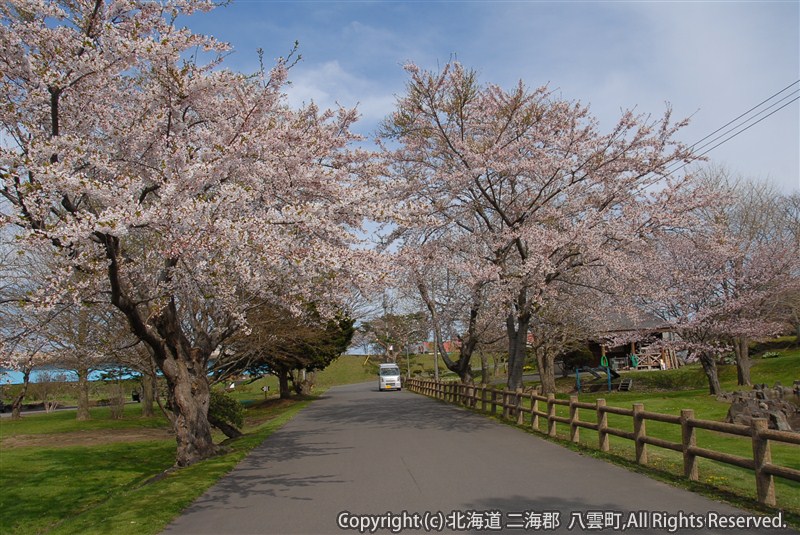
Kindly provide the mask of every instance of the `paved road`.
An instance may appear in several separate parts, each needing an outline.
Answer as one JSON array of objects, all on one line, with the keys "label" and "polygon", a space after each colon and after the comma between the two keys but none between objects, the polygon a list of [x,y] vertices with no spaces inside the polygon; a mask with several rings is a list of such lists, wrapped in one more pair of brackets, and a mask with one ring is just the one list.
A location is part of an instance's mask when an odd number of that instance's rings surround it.
[{"label": "paved road", "polygon": [[[359,533],[341,530],[336,523],[342,510],[357,514],[415,513],[421,526],[441,519],[426,512],[477,511],[473,521],[497,522],[504,532],[514,532],[513,524],[526,521],[513,513],[534,513],[530,519],[551,528],[552,511],[560,511],[560,527],[543,533],[581,533],[579,518],[590,531],[592,512],[603,511],[613,518],[618,511],[623,524],[634,511],[664,511],[674,516],[662,516],[663,529],[629,529],[631,533],[668,533],[669,522],[689,522],[689,514],[706,515],[710,510],[724,515],[745,514],[732,508],[565,449],[514,428],[493,422],[479,415],[408,392],[378,392],[372,383],[330,389],[323,399],[310,405],[258,448],[231,473],[189,507],[165,532],[171,534],[220,534]],[[762,529],[727,531],[723,530],[693,529],[685,533],[769,533]],[[651,526],[658,520],[654,515],[645,515]],[[575,520],[574,531],[567,530],[570,520]],[[343,518],[346,523],[359,521]]]}]

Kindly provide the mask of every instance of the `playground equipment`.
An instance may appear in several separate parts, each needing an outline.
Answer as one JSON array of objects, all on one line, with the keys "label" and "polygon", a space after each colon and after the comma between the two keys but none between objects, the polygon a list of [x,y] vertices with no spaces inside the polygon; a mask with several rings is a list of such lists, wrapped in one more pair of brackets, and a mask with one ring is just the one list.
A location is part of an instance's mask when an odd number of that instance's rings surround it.
[{"label": "playground equipment", "polygon": [[613,369],[609,366],[607,356],[602,354],[600,367],[591,367],[585,366],[576,368],[576,388],[578,392],[581,392],[581,372],[588,372],[596,378],[591,382],[596,382],[604,378],[597,372],[602,372],[606,374],[607,385],[609,393],[612,389],[612,379],[620,378],[620,375]]}]

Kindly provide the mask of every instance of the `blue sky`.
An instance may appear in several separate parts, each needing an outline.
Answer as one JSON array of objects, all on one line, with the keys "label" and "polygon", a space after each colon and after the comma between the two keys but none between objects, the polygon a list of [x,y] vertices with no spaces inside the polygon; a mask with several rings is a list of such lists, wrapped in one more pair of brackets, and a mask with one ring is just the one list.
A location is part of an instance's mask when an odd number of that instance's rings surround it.
[{"label": "blue sky", "polygon": [[[460,2],[302,1],[288,2],[235,0],[231,5],[185,20],[194,31],[210,34],[233,45],[235,52],[227,65],[237,70],[252,71],[257,68],[257,48],[264,49],[267,60],[286,54],[297,39],[303,59],[291,72],[290,102],[297,104],[313,100],[321,106],[357,105],[363,117],[356,130],[368,135],[392,109],[396,95],[402,93],[406,78],[402,65],[410,60],[425,69],[435,69],[453,57],[479,72],[481,81],[509,88],[521,79],[531,88],[547,84],[564,98],[588,103],[606,131],[611,127],[624,107],[659,116],[669,101],[677,118],[692,116],[692,124],[681,133],[681,140],[692,144],[795,81],[795,85],[781,96],[800,90],[800,86],[800,2],[582,2],[484,1]],[[800,107],[796,101],[708,154],[712,161],[743,177],[772,181],[783,192],[800,191]]]}]

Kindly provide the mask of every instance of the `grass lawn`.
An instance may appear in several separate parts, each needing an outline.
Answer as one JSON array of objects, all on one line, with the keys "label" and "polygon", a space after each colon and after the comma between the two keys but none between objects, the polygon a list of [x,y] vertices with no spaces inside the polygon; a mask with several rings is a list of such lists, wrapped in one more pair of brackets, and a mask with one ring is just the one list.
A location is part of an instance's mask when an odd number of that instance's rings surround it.
[{"label": "grass lawn", "polygon": [[229,452],[178,471],[166,472],[174,463],[175,443],[164,418],[143,419],[137,414],[138,407],[126,407],[127,415],[123,420],[108,420],[108,409],[93,409],[91,421],[77,422],[73,411],[28,416],[18,421],[0,419],[0,533],[29,534],[141,534],[158,533],[189,504],[232,468],[254,447],[306,405],[308,401],[268,402],[251,406],[246,413],[245,436],[228,444]]}]

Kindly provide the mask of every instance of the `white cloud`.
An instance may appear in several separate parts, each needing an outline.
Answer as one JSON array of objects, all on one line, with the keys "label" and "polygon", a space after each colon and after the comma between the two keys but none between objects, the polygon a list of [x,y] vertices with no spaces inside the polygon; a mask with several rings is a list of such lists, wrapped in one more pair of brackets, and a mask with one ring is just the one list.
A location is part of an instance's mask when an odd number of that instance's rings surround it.
[{"label": "white cloud", "polygon": [[316,65],[299,65],[291,71],[291,84],[288,88],[288,100],[291,105],[298,106],[312,102],[321,108],[333,108],[340,105],[346,107],[356,107],[361,115],[361,126],[357,129],[364,134],[368,133],[393,109],[395,98],[388,88],[368,78],[357,76],[345,70],[337,59]]}]

